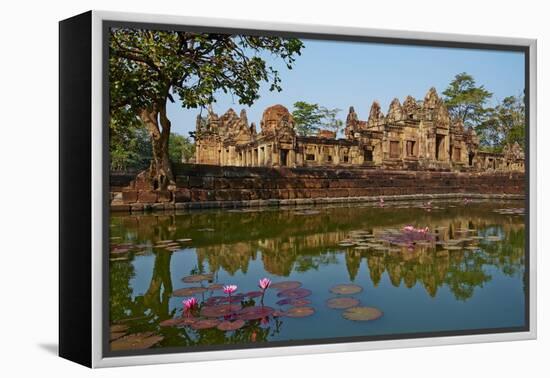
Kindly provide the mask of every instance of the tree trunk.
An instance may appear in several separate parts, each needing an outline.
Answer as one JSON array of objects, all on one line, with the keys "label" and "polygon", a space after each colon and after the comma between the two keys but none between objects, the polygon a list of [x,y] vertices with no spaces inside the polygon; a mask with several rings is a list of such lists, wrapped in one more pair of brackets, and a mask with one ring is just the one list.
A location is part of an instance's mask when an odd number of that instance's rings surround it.
[{"label": "tree trunk", "polygon": [[152,145],[152,157],[150,167],[147,175],[151,186],[156,190],[171,190],[175,189],[175,181],[168,152],[168,147],[171,124],[166,115],[166,104],[159,105],[155,105],[150,108],[142,110],[139,116],[145,124],[150,134]]}]

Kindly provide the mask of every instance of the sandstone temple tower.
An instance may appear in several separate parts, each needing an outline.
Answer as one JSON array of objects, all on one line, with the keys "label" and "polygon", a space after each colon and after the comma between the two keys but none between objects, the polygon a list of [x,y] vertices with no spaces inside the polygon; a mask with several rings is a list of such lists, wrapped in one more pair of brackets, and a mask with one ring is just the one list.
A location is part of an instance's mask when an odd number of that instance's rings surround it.
[{"label": "sandstone temple tower", "polygon": [[199,115],[196,126],[196,163],[227,166],[308,167],[359,167],[410,170],[451,170],[466,171],[491,170],[524,170],[524,155],[519,145],[508,146],[502,154],[479,152],[479,140],[472,128],[465,128],[461,121],[452,120],[444,103],[432,87],[421,102],[409,96],[401,103],[397,98],[392,101],[385,116],[378,102],[372,103],[367,121],[361,120],[353,107],[350,107],[346,120],[345,138],[337,139],[334,132],[322,130],[315,136],[301,136],[296,134],[294,120],[289,111],[282,105],[274,105],[264,110],[258,133],[254,123],[249,124],[245,110],[238,115],[232,108],[220,117],[210,108],[205,122]]}]

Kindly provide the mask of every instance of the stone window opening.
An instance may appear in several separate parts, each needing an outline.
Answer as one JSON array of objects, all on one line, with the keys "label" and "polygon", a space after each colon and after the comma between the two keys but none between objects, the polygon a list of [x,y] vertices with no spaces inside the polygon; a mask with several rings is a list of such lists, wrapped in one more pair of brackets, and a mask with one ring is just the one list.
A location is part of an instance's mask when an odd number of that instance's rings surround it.
[{"label": "stone window opening", "polygon": [[309,161],[314,161],[315,159],[315,155],[313,154],[306,154],[306,160]]},{"label": "stone window opening", "polygon": [[456,146],[453,150],[453,161],[460,161],[461,153],[461,148],[457,147]]},{"label": "stone window opening", "polygon": [[348,155],[344,155],[343,157],[343,161],[344,163],[348,163],[349,161],[349,157]]},{"label": "stone window opening", "polygon": [[331,155],[327,155],[327,162],[332,162],[332,156]]},{"label": "stone window opening", "polygon": [[397,141],[390,141],[390,158],[399,158],[399,142]]},{"label": "stone window opening", "polygon": [[468,156],[469,162],[469,166],[472,166],[473,165],[474,153],[472,152],[470,152]]}]

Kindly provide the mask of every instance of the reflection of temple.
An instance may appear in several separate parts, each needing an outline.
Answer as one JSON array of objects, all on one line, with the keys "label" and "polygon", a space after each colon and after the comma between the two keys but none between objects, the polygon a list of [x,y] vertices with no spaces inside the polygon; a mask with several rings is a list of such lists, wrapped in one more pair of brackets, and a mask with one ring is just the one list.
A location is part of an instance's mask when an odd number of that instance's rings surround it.
[{"label": "reflection of temple", "polygon": [[[286,277],[295,272],[305,272],[318,269],[324,265],[343,263],[350,280],[357,280],[367,268],[369,278],[376,287],[386,275],[392,285],[411,287],[419,285],[434,297],[441,286],[447,286],[457,298],[465,299],[471,297],[474,289],[489,279],[484,270],[489,265],[493,265],[507,274],[513,274],[522,270],[524,254],[525,226],[522,217],[507,217],[493,211],[501,204],[458,206],[451,211],[429,211],[415,207],[404,210],[390,208],[335,206],[320,210],[318,214],[304,216],[294,210],[243,212],[204,212],[175,215],[126,215],[113,218],[113,231],[120,225],[124,231],[124,235],[138,243],[156,243],[160,240],[188,237],[193,240],[190,246],[195,250],[198,270],[217,272],[223,269],[231,275],[248,274],[252,263],[260,263],[263,270],[272,277]],[[412,251],[405,248],[379,251],[343,247],[338,244],[359,229],[377,235],[388,229],[399,229],[412,219],[420,226],[428,226],[437,236],[437,241],[445,243],[453,239],[462,239],[465,230],[503,234],[506,242],[484,244],[482,253],[456,250],[447,250],[434,243],[416,246]],[[155,260],[154,274],[146,297],[148,304],[158,301],[161,285],[169,292],[170,253],[160,251]],[[210,227],[214,232],[199,231]]]},{"label": "reflection of temple", "polygon": [[254,123],[249,124],[244,109],[239,116],[230,108],[221,118],[210,109],[205,123],[198,116],[196,135],[196,163],[201,164],[240,166],[296,167],[307,166],[349,166],[378,167],[392,169],[452,169],[477,171],[494,170],[524,170],[524,154],[519,145],[508,146],[502,154],[489,154],[478,151],[479,141],[472,128],[465,129],[461,121],[452,121],[443,101],[432,87],[421,102],[408,96],[402,104],[397,98],[391,102],[387,115],[383,114],[377,101],[372,104],[367,122],[360,119],[352,106],[349,111],[346,122],[345,139],[336,139],[335,133],[322,129],[317,136],[300,136],[295,133],[295,123],[289,111],[281,105],[271,106],[264,111],[258,134]]},{"label": "reflection of temple", "polygon": [[[472,296],[474,288],[488,281],[490,277],[484,271],[484,265],[493,264],[511,273],[516,271],[523,263],[524,250],[521,237],[519,245],[508,247],[508,251],[503,251],[500,246],[484,246],[488,253],[484,254],[447,250],[433,243],[429,245],[417,246],[413,251],[401,246],[400,251],[365,251],[349,248],[344,249],[344,261],[350,280],[354,281],[358,275],[362,261],[366,262],[371,280],[376,287],[386,273],[392,285],[398,287],[402,284],[409,288],[418,284],[422,286],[430,296],[435,296],[440,286],[447,285],[458,299],[466,299]],[[298,237],[287,237],[227,245],[203,247],[197,248],[197,256],[201,264],[208,263],[212,271],[223,269],[233,275],[239,270],[246,274],[250,260],[256,260],[260,253],[264,271],[276,276],[288,276],[294,271],[306,271],[319,268],[319,266],[337,262],[334,251],[343,249],[338,246],[338,242],[348,237],[349,232],[337,232],[307,235]],[[436,231],[437,241],[446,241],[459,238],[465,234],[459,230],[470,229],[482,230],[492,227],[494,223],[482,218],[452,218],[454,219],[431,223],[430,227],[434,228],[444,226]],[[509,246],[514,244],[513,238],[522,233],[525,227],[521,224],[510,223],[498,226],[508,240]],[[370,229],[375,233],[382,231],[385,227],[377,227]],[[496,250],[491,255],[491,248],[500,248]]]}]

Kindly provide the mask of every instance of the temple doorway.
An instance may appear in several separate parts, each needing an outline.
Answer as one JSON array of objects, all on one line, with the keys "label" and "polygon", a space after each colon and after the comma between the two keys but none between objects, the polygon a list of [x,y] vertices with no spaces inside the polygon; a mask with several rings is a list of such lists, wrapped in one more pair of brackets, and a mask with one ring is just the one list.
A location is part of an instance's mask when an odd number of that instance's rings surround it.
[{"label": "temple doorway", "polygon": [[285,149],[281,149],[280,152],[280,165],[283,166],[287,166],[288,164],[288,151],[290,150]]},{"label": "temple doorway", "polygon": [[442,157],[444,146],[444,135],[436,135],[435,155],[436,160],[440,160]]}]

